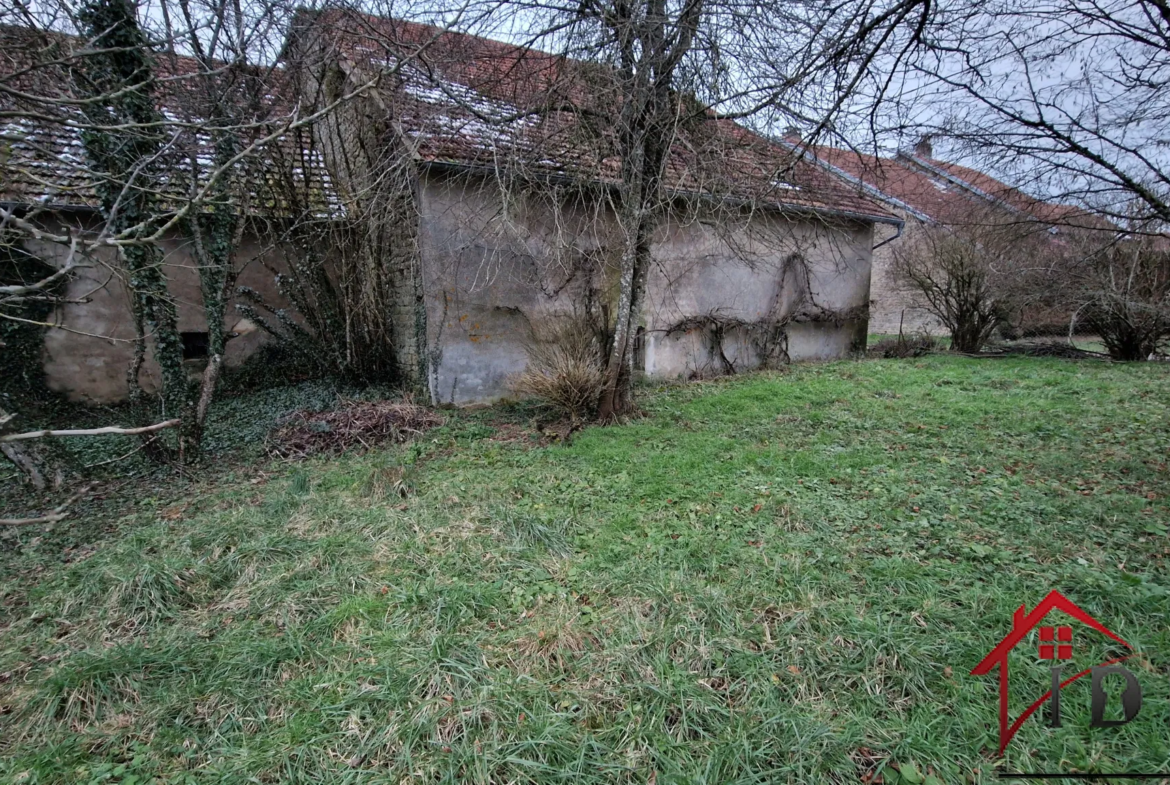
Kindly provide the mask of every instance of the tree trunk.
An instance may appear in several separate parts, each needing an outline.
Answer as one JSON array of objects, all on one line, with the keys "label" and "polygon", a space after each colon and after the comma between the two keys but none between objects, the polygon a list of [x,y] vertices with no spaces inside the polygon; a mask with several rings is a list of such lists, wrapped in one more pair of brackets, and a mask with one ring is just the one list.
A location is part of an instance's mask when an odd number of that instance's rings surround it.
[{"label": "tree trunk", "polygon": [[642,299],[636,296],[635,286],[640,277],[639,268],[643,260],[639,258],[643,244],[638,237],[642,230],[643,217],[640,205],[636,205],[621,221],[624,235],[623,249],[620,266],[619,297],[615,315],[614,338],[605,373],[605,384],[598,412],[599,419],[606,422],[627,411],[631,405],[630,386],[630,375],[627,370],[631,339],[634,332],[632,323],[636,304]]},{"label": "tree trunk", "polygon": [[[49,487],[56,489],[64,482],[64,473],[60,468],[55,466],[42,447],[15,442],[0,443],[0,453],[10,461],[36,490],[42,491]],[[14,419],[0,408],[0,422],[6,423]],[[0,426],[0,433],[8,429]]]}]

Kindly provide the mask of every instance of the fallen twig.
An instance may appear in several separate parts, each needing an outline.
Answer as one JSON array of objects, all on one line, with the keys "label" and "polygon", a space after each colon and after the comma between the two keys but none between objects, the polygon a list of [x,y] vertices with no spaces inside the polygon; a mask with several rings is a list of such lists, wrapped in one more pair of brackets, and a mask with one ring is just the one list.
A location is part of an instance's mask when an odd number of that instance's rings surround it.
[{"label": "fallen twig", "polygon": [[139,445],[123,455],[110,459],[91,464],[87,464],[82,468],[86,469],[90,469],[110,464],[121,461],[150,446],[158,437],[154,436],[147,440],[143,440]]},{"label": "fallen twig", "polygon": [[107,435],[111,434],[122,435],[136,435],[150,433],[179,425],[181,420],[176,418],[148,426],[133,428],[124,428],[116,426],[112,426],[90,429],[52,430],[43,430],[0,436],[0,443],[48,437],[62,437]]}]

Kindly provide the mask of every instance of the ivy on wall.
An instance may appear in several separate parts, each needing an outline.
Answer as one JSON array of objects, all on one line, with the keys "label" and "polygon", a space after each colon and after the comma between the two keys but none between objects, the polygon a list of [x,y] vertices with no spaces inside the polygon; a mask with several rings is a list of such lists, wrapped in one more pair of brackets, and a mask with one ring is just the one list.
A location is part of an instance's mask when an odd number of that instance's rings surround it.
[{"label": "ivy on wall", "polygon": [[696,333],[701,334],[709,356],[705,367],[694,372],[695,377],[713,373],[720,375],[734,375],[737,369],[725,350],[725,342],[730,335],[746,338],[755,352],[758,368],[775,369],[791,362],[788,350],[790,325],[796,323],[830,323],[836,326],[852,323],[857,325],[850,350],[864,350],[868,312],[868,304],[845,309],[829,309],[818,304],[813,296],[808,264],[800,254],[792,254],[785,259],[777,279],[776,290],[768,311],[761,319],[749,320],[724,315],[716,311],[686,317],[666,328],[663,333],[668,337]]},{"label": "ivy on wall", "polygon": [[155,244],[143,240],[157,227],[156,193],[160,174],[148,164],[157,158],[164,141],[160,131],[163,119],[155,105],[153,70],[146,38],[137,22],[134,5],[126,0],[85,0],[76,15],[81,33],[90,41],[91,51],[76,59],[72,76],[84,96],[93,99],[83,105],[89,127],[82,132],[82,141],[97,180],[96,188],[110,233],[142,242],[121,245],[120,260],[127,274],[137,339],[128,381],[132,399],[143,399],[138,379],[145,356],[147,334],[152,337],[154,356],[162,372],[162,417],[182,416],[192,405],[190,385],[182,364],[182,349],[175,304],[168,294],[161,251]]},{"label": "ivy on wall", "polygon": [[[42,355],[45,327],[31,322],[44,322],[51,314],[53,306],[49,299],[60,294],[66,282],[60,281],[57,286],[42,292],[40,298],[28,298],[13,315],[22,321],[0,318],[0,366],[4,369],[0,376],[0,396],[6,398],[11,408],[27,409],[27,404],[43,401],[49,394],[44,381]],[[38,257],[25,251],[14,239],[0,236],[0,285],[26,285],[42,279],[54,271]]]}]

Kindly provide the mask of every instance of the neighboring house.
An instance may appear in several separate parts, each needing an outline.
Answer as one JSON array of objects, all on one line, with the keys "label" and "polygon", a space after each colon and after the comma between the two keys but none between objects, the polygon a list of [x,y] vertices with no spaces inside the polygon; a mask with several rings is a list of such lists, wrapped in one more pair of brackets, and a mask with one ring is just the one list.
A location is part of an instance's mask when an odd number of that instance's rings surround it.
[{"label": "neighboring house", "polygon": [[[0,91],[0,109],[7,118],[0,122],[0,204],[34,216],[48,232],[91,233],[103,226],[93,173],[89,169],[75,110],[51,111],[52,105]],[[55,328],[45,330],[43,366],[46,385],[74,400],[89,403],[113,403],[126,399],[135,335],[125,274],[109,252],[75,271],[62,294],[66,301],[49,319]],[[274,272],[285,264],[272,239],[271,222],[283,220],[283,211],[256,185],[277,165],[292,173],[317,197],[322,213],[335,208],[328,200],[332,189],[319,155],[308,158],[286,141],[273,145],[264,156],[242,162],[237,176],[248,192],[240,201],[247,220],[235,256],[238,286],[251,288],[276,307],[287,306],[276,286]],[[193,160],[204,173],[214,153],[210,139],[199,127],[209,107],[194,83],[195,60],[162,54],[157,57],[158,106],[166,120],[164,152],[158,163],[168,187],[180,192],[161,195],[162,209],[182,202]],[[69,93],[72,84],[68,70],[60,65],[81,42],[74,37],[0,25],[0,76],[16,76],[5,86],[22,89],[29,95],[60,97]],[[176,305],[185,361],[193,375],[207,362],[208,332],[198,272],[192,256],[192,237],[177,227],[161,240],[168,287]],[[229,305],[225,327],[236,334],[228,343],[224,362],[229,367],[241,365],[268,337]],[[51,243],[30,242],[29,250],[62,264],[68,249]],[[149,348],[139,381],[147,391],[158,387],[158,369]],[[264,108],[278,120],[288,107],[280,100]],[[42,53],[46,66],[30,59],[31,53]]]},{"label": "neighboring house", "polygon": [[910,151],[901,151],[887,158],[826,146],[801,146],[798,139],[787,138],[789,144],[804,151],[810,159],[855,183],[861,192],[883,204],[906,222],[901,229],[881,228],[875,240],[871,289],[870,332],[876,334],[923,331],[939,334],[947,332],[925,306],[921,296],[894,275],[894,254],[926,226],[968,227],[986,224],[1031,226],[1035,231],[1057,231],[1053,227],[1080,213],[1069,206],[1044,202],[981,172],[934,158],[930,138],[923,139]]},{"label": "neighboring house", "polygon": [[[545,339],[564,318],[606,320],[617,295],[619,234],[612,200],[621,162],[612,154],[612,126],[589,120],[613,111],[613,73],[599,66],[431,27],[347,12],[301,13],[285,48],[288,94],[276,97],[281,106],[321,107],[358,92],[315,128],[313,145],[280,146],[325,204],[361,230],[348,252],[360,257],[350,269],[389,268],[389,312],[396,359],[405,383],[426,390],[434,403],[479,403],[509,395],[509,382],[527,363],[526,345]],[[653,260],[640,313],[636,369],[658,378],[687,378],[781,361],[839,358],[865,346],[875,225],[895,229],[902,221],[845,180],[736,124],[684,103],[690,114],[670,152],[660,227],[649,239]],[[60,306],[45,339],[45,374],[50,387],[78,400],[104,403],[125,399],[134,336],[126,289],[114,264],[84,271],[69,284],[68,297],[88,300]],[[43,207],[42,220],[89,229],[99,223],[98,202],[84,175],[84,147],[67,122],[8,124],[3,130],[4,204]],[[177,231],[165,240],[167,276],[193,366],[206,348],[201,296],[187,238]],[[286,263],[263,229],[283,216],[265,199],[247,204],[250,230],[240,247],[240,283],[280,305],[274,273]],[[267,339],[246,320],[227,320],[241,335],[230,342],[226,364],[240,364]],[[191,68],[183,58],[158,57],[163,74]],[[247,176],[262,181],[272,156],[260,156]],[[164,114],[191,112],[165,95],[159,98]],[[206,139],[185,142],[193,157],[207,156]],[[17,69],[4,56],[0,45],[0,69]]]},{"label": "neighboring house", "polygon": [[[543,338],[558,318],[589,311],[604,318],[617,293],[616,276],[620,238],[611,199],[621,164],[612,152],[613,73],[606,68],[507,44],[392,19],[333,11],[301,15],[287,49],[292,61],[313,64],[302,72],[303,101],[321,105],[373,81],[378,86],[318,127],[319,143],[348,214],[372,216],[368,253],[396,265],[395,331],[404,372],[425,382],[433,401],[464,403],[506,396],[510,378],[526,367],[526,344]],[[749,367],[777,358],[836,359],[864,346],[874,227],[901,222],[850,184],[746,129],[695,107],[694,118],[683,123],[670,153],[661,226],[650,240],[653,261],[641,310],[636,368],[658,378],[681,378]]]}]

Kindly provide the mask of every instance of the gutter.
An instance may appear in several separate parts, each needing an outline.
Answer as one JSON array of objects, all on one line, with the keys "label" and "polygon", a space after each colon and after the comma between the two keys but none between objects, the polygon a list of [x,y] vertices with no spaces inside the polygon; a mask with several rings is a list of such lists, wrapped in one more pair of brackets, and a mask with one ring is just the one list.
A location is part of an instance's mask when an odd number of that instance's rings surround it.
[{"label": "gutter", "polygon": [[897,225],[896,233],[891,237],[871,247],[871,251],[875,251],[880,248],[889,243],[900,238],[903,234],[904,222],[902,222]]},{"label": "gutter", "polygon": [[0,200],[0,206],[13,211],[19,210],[24,211],[35,210],[64,213],[100,213],[100,208],[96,206],[71,203],[66,203],[31,201]]}]

